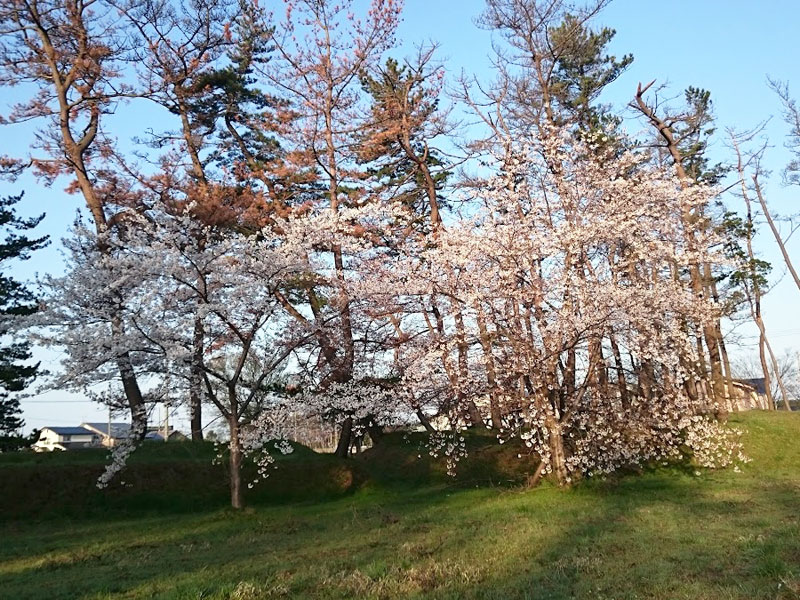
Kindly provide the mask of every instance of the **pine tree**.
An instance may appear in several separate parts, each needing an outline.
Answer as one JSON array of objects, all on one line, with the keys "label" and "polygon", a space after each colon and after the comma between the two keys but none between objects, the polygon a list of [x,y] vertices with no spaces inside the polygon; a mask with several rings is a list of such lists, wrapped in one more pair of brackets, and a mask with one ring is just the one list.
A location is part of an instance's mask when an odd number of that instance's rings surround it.
[{"label": "pine tree", "polygon": [[[32,252],[49,244],[47,235],[33,240],[20,233],[34,228],[40,223],[44,215],[29,219],[22,219],[15,214],[14,206],[22,198],[21,194],[0,199],[0,226],[5,235],[0,244],[0,314],[7,317],[31,314],[37,309],[35,297],[27,287],[6,274],[8,261],[12,259],[27,260]],[[7,318],[0,321],[0,335],[5,339],[0,346],[0,434],[12,434],[23,426],[24,422],[20,417],[21,410],[17,399],[10,393],[21,391],[35,378],[39,365],[24,364],[31,359],[29,344],[23,341],[6,342],[5,338],[9,333],[9,323]]]},{"label": "pine tree", "polygon": [[428,230],[438,228],[441,222],[441,208],[447,208],[447,199],[440,193],[450,173],[445,164],[441,154],[433,145],[436,138],[449,132],[451,126],[447,118],[447,112],[438,106],[443,76],[442,68],[431,63],[435,46],[421,52],[415,61],[401,65],[396,59],[388,59],[383,67],[376,67],[372,73],[363,73],[361,79],[362,87],[371,97],[370,114],[363,128],[359,148],[359,160],[370,164],[369,173],[379,181],[382,188],[392,191],[393,199],[405,205],[416,218],[415,225]]}]

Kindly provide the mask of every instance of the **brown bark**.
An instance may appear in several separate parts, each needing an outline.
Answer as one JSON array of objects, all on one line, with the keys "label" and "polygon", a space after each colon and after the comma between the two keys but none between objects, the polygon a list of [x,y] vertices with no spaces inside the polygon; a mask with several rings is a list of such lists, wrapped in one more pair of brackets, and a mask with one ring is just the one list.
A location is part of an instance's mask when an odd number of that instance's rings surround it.
[{"label": "brown bark", "polygon": [[435,429],[428,418],[420,408],[415,409],[415,413],[421,423],[428,433],[435,433]]},{"label": "brown bark", "polygon": [[203,395],[201,390],[204,343],[204,326],[202,320],[196,315],[194,321],[193,339],[192,346],[191,381],[189,398],[190,408],[190,419],[191,437],[192,441],[203,441],[202,414],[202,401]]},{"label": "brown bark", "polygon": [[492,350],[491,340],[487,328],[482,308],[479,304],[477,307],[477,322],[481,345],[483,353],[490,399],[490,413],[492,424],[492,428],[497,429],[502,427],[502,410],[498,390],[494,356]]},{"label": "brown bark", "polygon": [[609,334],[609,339],[615,364],[617,384],[623,408],[630,408],[630,400],[627,382],[624,371],[624,365],[619,347],[613,334]]},{"label": "brown bark", "polygon": [[563,435],[560,423],[550,414],[545,422],[549,437],[550,458],[553,477],[559,485],[566,485],[568,477],[566,465],[566,454]]},{"label": "brown bark", "polygon": [[347,458],[349,455],[349,450],[352,437],[352,432],[353,422],[352,417],[347,417],[342,424],[339,439],[335,450],[334,455],[340,458]]},{"label": "brown bark", "polygon": [[763,321],[759,314],[755,319],[755,321],[760,333],[759,338],[759,356],[764,376],[765,390],[769,410],[775,410],[775,404],[771,390],[771,379],[765,353],[766,337]]},{"label": "brown bark", "polygon": [[229,446],[230,492],[231,504],[232,508],[239,510],[243,507],[241,466],[242,464],[242,452],[240,436],[240,427],[238,417],[235,413],[229,416],[229,420],[230,441]]},{"label": "brown bark", "polygon": [[[57,103],[57,120],[64,161],[74,176],[90,212],[99,238],[98,247],[103,252],[108,251],[102,237],[109,231],[105,204],[91,178],[86,158],[98,138],[101,100],[110,98],[94,86],[103,78],[105,67],[97,61],[98,49],[86,26],[83,5],[70,6],[68,27],[74,32],[74,56],[60,57],[36,2],[19,4],[17,21],[34,36],[29,45],[32,49],[37,46],[33,39],[39,40],[35,53],[41,61],[41,86],[52,86],[52,93]],[[142,440],[146,434],[147,418],[143,396],[128,352],[121,352],[115,361],[120,374],[123,390],[131,413],[133,439]],[[76,117],[82,110],[88,113],[88,122],[81,125],[77,136],[73,131]],[[112,336],[122,336],[124,327],[121,319],[114,317],[111,323]],[[76,78],[79,73],[83,76],[80,86]],[[70,92],[77,92],[77,98],[71,99]],[[65,57],[71,62],[64,64]]]}]

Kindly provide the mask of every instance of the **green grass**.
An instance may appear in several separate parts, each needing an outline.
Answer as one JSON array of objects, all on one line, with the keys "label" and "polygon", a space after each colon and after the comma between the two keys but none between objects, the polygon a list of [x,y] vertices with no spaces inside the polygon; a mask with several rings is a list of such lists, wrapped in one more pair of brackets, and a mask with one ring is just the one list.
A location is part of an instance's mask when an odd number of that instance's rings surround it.
[{"label": "green grass", "polygon": [[[457,483],[442,478],[440,466],[416,460],[416,450],[395,440],[375,454],[344,463],[306,453],[284,461],[269,480],[247,498],[252,507],[239,515],[222,508],[222,500],[190,481],[174,482],[174,501],[158,507],[148,491],[136,504],[133,488],[118,488],[118,501],[32,515],[0,521],[0,598],[98,599],[105,598],[234,599],[287,598],[404,598],[781,599],[800,598],[800,414],[754,413],[733,417],[745,430],[746,451],[754,460],[737,473],[730,470],[701,473],[669,469],[585,483],[568,490],[545,485],[533,490],[490,484],[515,480],[524,471],[507,459],[513,452],[479,447]],[[0,480],[43,469],[93,469],[98,465],[10,465],[0,460]],[[155,472],[186,476],[177,464],[140,456],[143,488]],[[183,462],[201,471],[203,449],[184,449],[198,457]],[[342,476],[344,483],[324,488],[326,477]],[[19,489],[20,503],[36,496],[31,491]],[[302,483],[308,484],[303,493],[289,491]],[[192,509],[191,492],[203,499]]]}]

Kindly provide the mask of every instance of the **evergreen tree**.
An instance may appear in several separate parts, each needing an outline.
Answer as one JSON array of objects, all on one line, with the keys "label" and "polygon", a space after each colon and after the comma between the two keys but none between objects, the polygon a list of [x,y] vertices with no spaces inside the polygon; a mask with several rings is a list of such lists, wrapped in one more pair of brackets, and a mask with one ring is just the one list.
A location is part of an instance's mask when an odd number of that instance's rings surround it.
[{"label": "evergreen tree", "polygon": [[450,173],[441,154],[433,145],[438,137],[449,133],[451,127],[446,110],[440,109],[439,100],[443,78],[442,67],[433,64],[434,46],[421,51],[414,61],[402,64],[390,57],[383,67],[377,67],[370,73],[363,73],[361,77],[362,88],[370,95],[369,115],[362,128],[358,160],[370,165],[368,171],[395,200],[405,205],[415,217],[414,226],[423,232],[438,228],[442,219],[441,210],[449,207],[447,198],[441,194]]},{"label": "evergreen tree", "polygon": [[39,365],[24,364],[32,357],[28,342],[5,339],[9,333],[9,317],[31,314],[37,309],[36,300],[31,291],[23,284],[6,274],[8,261],[14,259],[27,260],[32,252],[49,244],[47,235],[33,240],[23,234],[40,223],[44,215],[29,219],[22,219],[15,214],[14,206],[22,198],[21,194],[0,199],[0,227],[6,236],[0,242],[0,314],[7,318],[0,321],[0,335],[4,340],[0,347],[0,434],[11,434],[22,427],[24,423],[20,416],[21,411],[18,399],[12,396],[11,392],[21,391],[35,378]]},{"label": "evergreen tree", "polygon": [[593,131],[615,129],[621,122],[621,118],[611,112],[611,107],[597,102],[598,95],[621,75],[633,61],[632,54],[626,54],[619,60],[614,56],[606,54],[607,48],[617,32],[605,27],[598,31],[592,30],[578,15],[566,14],[561,22],[549,30],[550,46],[553,50],[553,71],[550,83],[550,92],[567,117],[579,124],[582,129]]}]

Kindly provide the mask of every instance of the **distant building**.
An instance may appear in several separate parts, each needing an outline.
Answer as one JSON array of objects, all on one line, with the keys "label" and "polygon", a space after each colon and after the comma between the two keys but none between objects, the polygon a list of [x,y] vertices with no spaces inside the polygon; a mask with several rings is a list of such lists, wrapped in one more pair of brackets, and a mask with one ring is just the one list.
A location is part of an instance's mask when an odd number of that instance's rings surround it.
[{"label": "distant building", "polygon": [[766,386],[764,378],[751,378],[749,379],[737,379],[733,380],[733,390],[731,401],[733,405],[733,409],[737,411],[744,411],[754,409],[769,409]]},{"label": "distant building", "polygon": [[93,423],[82,423],[81,426],[91,431],[98,436],[99,444],[105,447],[112,447],[123,440],[128,438],[130,433],[130,424],[123,422],[115,422],[109,423],[95,422]]},{"label": "distant building", "polygon": [[[66,450],[82,448],[101,447],[111,448],[130,437],[130,424],[123,422],[102,423],[98,422],[86,422],[77,427],[45,427],[40,430],[39,438],[32,446],[33,451],[46,452],[57,450]],[[164,442],[163,428],[153,427],[148,429],[145,437],[145,441],[157,441]],[[186,441],[186,436],[170,427],[167,441]]]},{"label": "distant building", "polygon": [[[151,441],[164,442],[163,428],[148,428],[148,432],[145,436],[145,441]],[[170,427],[169,433],[166,440],[172,442],[177,441],[184,441],[188,439],[184,434]]]},{"label": "distant building", "polygon": [[77,427],[45,427],[39,430],[39,439],[32,445],[32,449],[37,452],[48,452],[57,450],[61,451],[79,448],[87,448],[96,446],[100,444],[100,437],[94,432],[82,426]]}]

